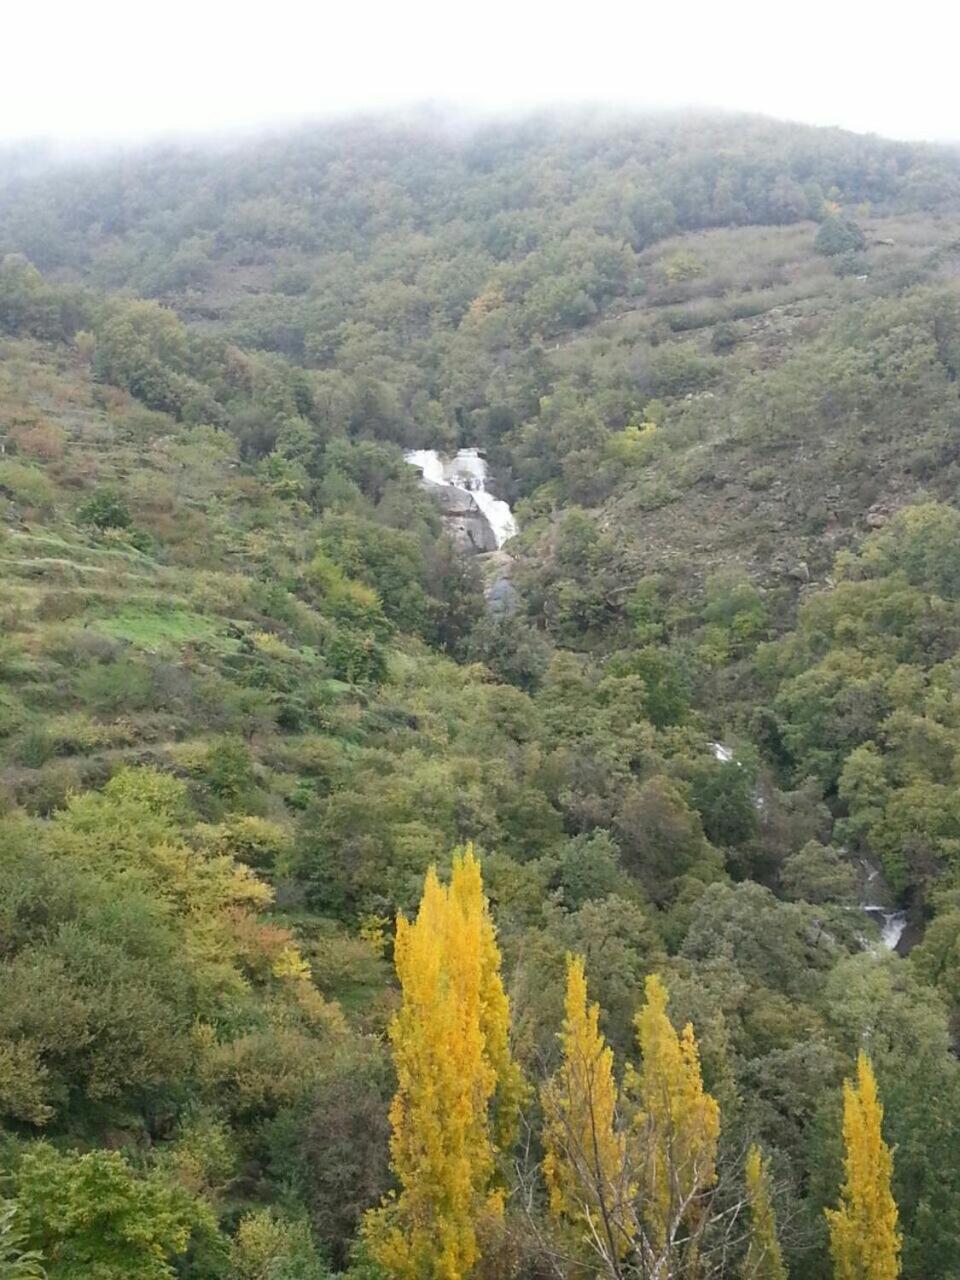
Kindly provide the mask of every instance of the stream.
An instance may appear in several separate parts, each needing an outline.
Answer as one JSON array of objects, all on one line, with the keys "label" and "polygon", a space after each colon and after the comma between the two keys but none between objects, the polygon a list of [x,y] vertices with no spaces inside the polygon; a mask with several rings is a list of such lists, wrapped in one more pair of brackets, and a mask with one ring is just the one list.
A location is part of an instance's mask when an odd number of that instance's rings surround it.
[{"label": "stream", "polygon": [[[881,947],[893,951],[897,950],[908,924],[908,913],[871,900],[871,889],[875,887],[888,894],[880,869],[865,860],[860,860],[864,873],[858,910],[870,915],[881,927]],[[715,759],[721,763],[735,763],[735,755],[732,749],[719,742],[711,741],[708,746]],[[763,813],[764,799],[758,792],[754,799],[758,813]]]}]

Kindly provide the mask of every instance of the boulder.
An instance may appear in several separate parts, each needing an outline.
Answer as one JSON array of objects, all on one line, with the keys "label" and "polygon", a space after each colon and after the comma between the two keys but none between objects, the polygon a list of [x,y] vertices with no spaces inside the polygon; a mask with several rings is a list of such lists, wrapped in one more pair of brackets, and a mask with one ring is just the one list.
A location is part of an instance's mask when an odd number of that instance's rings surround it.
[{"label": "boulder", "polygon": [[496,551],[497,543],[492,527],[471,493],[464,489],[423,479],[420,485],[438,504],[445,525],[457,546],[464,551],[474,553]]}]

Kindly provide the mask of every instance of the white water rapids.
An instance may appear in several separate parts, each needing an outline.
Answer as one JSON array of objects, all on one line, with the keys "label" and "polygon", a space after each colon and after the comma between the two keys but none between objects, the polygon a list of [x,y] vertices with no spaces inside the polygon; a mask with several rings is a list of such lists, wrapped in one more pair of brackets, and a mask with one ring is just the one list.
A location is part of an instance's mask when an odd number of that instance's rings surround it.
[{"label": "white water rapids", "polygon": [[[907,913],[901,910],[891,911],[887,906],[861,901],[860,906],[861,910],[881,919],[881,944],[890,951],[896,949],[907,926],[908,920]],[[879,867],[871,865],[867,860],[861,860],[866,874],[864,888],[865,896],[874,882],[878,880],[880,874]]]},{"label": "white water rapids", "polygon": [[879,916],[882,920],[881,931],[881,940],[884,947],[889,950],[895,950],[898,945],[907,925],[907,913],[903,911],[890,911],[886,908],[878,905],[868,904],[861,904],[860,909],[875,916]]},{"label": "white water rapids", "polygon": [[446,457],[433,450],[413,450],[405,453],[405,460],[420,470],[425,480],[437,484],[450,486],[470,493],[490,526],[498,548],[517,533],[518,526],[508,503],[488,492],[486,488],[487,464],[476,448],[464,448],[452,457]]}]

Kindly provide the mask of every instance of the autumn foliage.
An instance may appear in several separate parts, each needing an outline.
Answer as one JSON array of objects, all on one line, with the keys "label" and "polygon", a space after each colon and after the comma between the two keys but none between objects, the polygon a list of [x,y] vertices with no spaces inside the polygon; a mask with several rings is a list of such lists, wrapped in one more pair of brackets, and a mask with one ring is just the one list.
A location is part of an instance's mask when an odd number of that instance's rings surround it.
[{"label": "autumn foliage", "polygon": [[643,1061],[635,1082],[640,1109],[636,1122],[643,1153],[641,1163],[644,1220],[655,1249],[664,1249],[678,1221],[688,1221],[698,1213],[698,1198],[716,1180],[716,1154],[720,1125],[719,1107],[715,1099],[703,1089],[698,1049],[691,1022],[678,1035],[667,1015],[668,992],[657,974],[646,980],[646,1003],[635,1021]]},{"label": "autumn foliage", "polygon": [[545,1159],[543,1164],[551,1213],[579,1225],[587,1239],[599,1233],[614,1257],[625,1252],[630,1236],[621,1230],[619,1210],[625,1194],[626,1152],[625,1134],[618,1130],[619,1091],[613,1073],[613,1053],[599,1030],[599,1004],[588,1004],[583,957],[568,956],[564,1023],[560,1038],[564,1055],[560,1069],[543,1089]]},{"label": "autumn foliage", "polygon": [[699,1241],[709,1221],[708,1199],[716,1178],[716,1155],[720,1123],[718,1103],[703,1088],[697,1047],[691,1023],[678,1035],[666,1013],[668,990],[655,974],[646,980],[646,1002],[636,1021],[641,1066],[627,1067],[619,1090],[613,1073],[613,1055],[599,1030],[599,1006],[588,1004],[583,959],[570,956],[567,971],[566,1015],[561,1036],[563,1064],[543,1091],[545,1160],[544,1171],[552,1216],[573,1230],[578,1242],[610,1277],[639,1274],[667,1277],[694,1274],[698,1267]]},{"label": "autumn foliage", "polygon": [[454,859],[450,887],[443,885],[431,868],[415,922],[399,917],[394,955],[404,1001],[390,1028],[398,1085],[390,1111],[392,1164],[400,1188],[398,1196],[367,1218],[367,1238],[372,1255],[391,1275],[417,1280],[460,1280],[469,1273],[479,1258],[479,1239],[503,1214],[503,1191],[495,1182],[497,1152],[512,1135],[524,1083],[508,1046],[509,1009],[499,973],[500,958],[476,860],[470,848]]},{"label": "autumn foliage", "polygon": [[845,1080],[843,1128],[845,1148],[845,1176],[839,1209],[827,1211],[835,1280],[895,1280],[900,1272],[901,1237],[898,1228],[898,1210],[891,1191],[893,1156],[882,1136],[883,1107],[879,1100],[875,1076],[869,1058],[861,1051],[858,1058],[856,1082]]},{"label": "autumn foliage", "polygon": [[748,1154],[745,1167],[746,1189],[751,1231],[749,1244],[742,1270],[743,1280],[788,1280],[777,1233],[776,1220],[771,1197],[770,1161],[764,1160],[758,1147],[753,1145]]}]

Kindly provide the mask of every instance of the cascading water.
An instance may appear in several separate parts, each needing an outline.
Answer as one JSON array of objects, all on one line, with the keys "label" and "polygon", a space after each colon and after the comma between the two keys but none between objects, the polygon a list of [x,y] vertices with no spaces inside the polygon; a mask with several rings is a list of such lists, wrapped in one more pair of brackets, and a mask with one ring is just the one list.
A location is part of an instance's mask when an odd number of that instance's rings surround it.
[{"label": "cascading water", "polygon": [[860,863],[864,874],[862,884],[860,910],[879,920],[881,927],[881,942],[883,947],[889,950],[896,950],[907,927],[908,921],[907,912],[900,910],[891,910],[889,906],[870,901],[871,893],[878,884],[884,896],[888,890],[878,867],[866,859],[861,859]]},{"label": "cascading water", "polygon": [[[872,885],[880,879],[879,868],[863,861],[864,874],[863,889],[864,899],[859,905],[859,910],[869,914],[881,923],[881,946],[892,951],[897,949],[907,927],[908,919],[907,912],[900,910],[891,910],[889,907],[870,902],[866,896]],[[719,742],[714,741],[707,744],[715,759],[721,763],[730,763],[735,761],[735,755],[732,749]],[[762,796],[758,793],[753,799],[758,812],[763,813],[764,803]],[[865,939],[864,945],[869,946]]]},{"label": "cascading water", "polygon": [[434,484],[445,485],[470,493],[489,525],[498,549],[518,532],[517,523],[508,503],[488,492],[486,488],[487,464],[476,448],[464,448],[451,458],[444,457],[434,450],[412,450],[404,455],[407,462],[420,470],[424,480]]},{"label": "cascading water", "polygon": [[433,483],[441,484],[446,483],[443,464],[438,453],[433,450],[411,450],[404,454],[405,461],[419,469],[425,479]]},{"label": "cascading water", "polygon": [[881,941],[883,946],[890,951],[896,949],[907,926],[907,913],[903,911],[890,911],[883,906],[872,904],[861,904],[860,909],[874,916],[879,916],[882,922],[881,929]]}]

